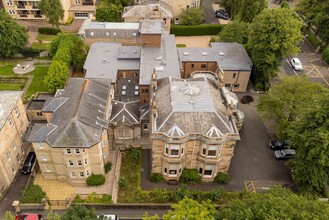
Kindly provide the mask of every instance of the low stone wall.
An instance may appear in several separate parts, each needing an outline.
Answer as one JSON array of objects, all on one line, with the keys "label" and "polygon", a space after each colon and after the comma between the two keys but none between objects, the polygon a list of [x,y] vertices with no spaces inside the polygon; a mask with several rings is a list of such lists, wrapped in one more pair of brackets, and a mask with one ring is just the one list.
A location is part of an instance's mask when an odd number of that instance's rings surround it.
[{"label": "low stone wall", "polygon": [[[82,205],[88,208],[103,209],[171,209],[172,205],[173,204],[165,204],[147,203],[143,204],[139,203],[133,203],[109,204],[95,204],[87,203],[83,203],[79,205]],[[73,203],[70,205],[75,206],[73,205],[78,205],[78,203]]]},{"label": "low stone wall", "polygon": [[21,210],[21,211],[36,210],[44,210],[44,206],[40,203],[41,204],[20,204],[19,206]]}]

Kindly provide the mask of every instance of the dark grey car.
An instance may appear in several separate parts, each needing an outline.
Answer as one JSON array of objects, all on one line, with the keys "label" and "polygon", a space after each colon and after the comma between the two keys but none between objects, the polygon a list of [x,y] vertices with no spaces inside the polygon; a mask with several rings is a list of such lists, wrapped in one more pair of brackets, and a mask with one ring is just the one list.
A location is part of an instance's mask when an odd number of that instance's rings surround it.
[{"label": "dark grey car", "polygon": [[292,149],[285,149],[281,150],[278,150],[274,152],[274,157],[278,160],[285,160],[293,158],[296,156],[296,151]]}]

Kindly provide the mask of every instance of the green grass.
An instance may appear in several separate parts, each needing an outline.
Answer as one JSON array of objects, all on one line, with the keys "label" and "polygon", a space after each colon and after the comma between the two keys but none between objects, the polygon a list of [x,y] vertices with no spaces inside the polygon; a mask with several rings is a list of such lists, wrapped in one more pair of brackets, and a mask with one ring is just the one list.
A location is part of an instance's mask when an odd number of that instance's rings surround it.
[{"label": "green grass", "polygon": [[24,88],[24,84],[21,84],[17,83],[19,84],[4,83],[0,83],[0,90],[22,90]]},{"label": "green grass", "polygon": [[322,45],[321,41],[317,39],[315,35],[308,29],[305,30],[305,35],[308,35],[307,38],[310,42],[314,48],[315,50],[317,47]]},{"label": "green grass", "polygon": [[34,43],[36,42],[33,43],[31,48],[35,49],[50,50],[50,43]]},{"label": "green grass", "polygon": [[176,44],[176,47],[179,48],[185,48],[186,46],[186,44]]},{"label": "green grass", "polygon": [[0,66],[0,75],[14,75],[14,72],[11,70],[13,69],[15,65],[3,65],[5,66]]},{"label": "green grass", "polygon": [[36,69],[32,72],[27,75],[32,75],[34,76],[32,82],[29,87],[25,95],[28,96],[30,96],[38,92],[48,92],[48,89],[45,83],[44,82],[44,77],[47,73],[48,69],[48,67],[42,66],[36,66]]},{"label": "green grass", "polygon": [[55,39],[56,35],[52,35],[38,34],[38,37],[37,35],[36,40],[49,41],[53,41]]}]

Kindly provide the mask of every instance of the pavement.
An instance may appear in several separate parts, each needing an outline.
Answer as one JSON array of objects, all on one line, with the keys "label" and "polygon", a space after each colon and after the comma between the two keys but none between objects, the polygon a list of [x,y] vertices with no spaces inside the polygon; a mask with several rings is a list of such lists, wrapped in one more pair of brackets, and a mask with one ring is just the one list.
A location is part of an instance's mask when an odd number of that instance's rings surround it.
[{"label": "pavement", "polygon": [[181,36],[175,37],[176,43],[177,44],[185,44],[187,48],[188,47],[192,47],[203,48],[209,47],[209,43],[211,38],[211,36],[207,35],[205,36],[189,36],[185,37]]},{"label": "pavement", "polygon": [[202,10],[203,8],[203,14],[205,19],[205,23],[208,24],[218,24],[219,22],[217,18],[216,19],[214,10],[213,5],[216,1],[217,0],[202,0],[201,5]]}]

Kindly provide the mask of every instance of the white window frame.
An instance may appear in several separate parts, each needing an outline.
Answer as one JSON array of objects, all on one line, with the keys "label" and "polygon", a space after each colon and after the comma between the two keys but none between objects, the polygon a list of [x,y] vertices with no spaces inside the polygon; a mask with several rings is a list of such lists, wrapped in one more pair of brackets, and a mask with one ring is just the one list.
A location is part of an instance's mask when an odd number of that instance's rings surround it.
[{"label": "white window frame", "polygon": [[168,175],[167,171],[168,172],[167,164],[165,163],[164,162],[163,169],[163,174],[167,176]]},{"label": "white window frame", "polygon": [[16,117],[18,118],[20,114],[19,110],[17,106],[16,105],[14,109]]},{"label": "white window frame", "polygon": [[107,146],[106,141],[104,140],[102,140],[101,144],[102,142],[102,146],[103,148]]},{"label": "white window frame", "polygon": [[165,153],[165,155],[169,155],[169,146],[166,142],[165,147],[164,155]]},{"label": "white window frame", "polygon": [[[118,139],[129,139],[129,130],[127,129],[119,129],[118,132]],[[123,134],[120,134],[121,133]]]},{"label": "white window frame", "polygon": [[[170,157],[179,157],[181,153],[180,150],[181,145],[177,144],[171,144],[170,147]],[[178,154],[177,155],[173,155],[172,152],[172,150],[178,150]]]},{"label": "white window frame", "polygon": [[[210,158],[216,158],[218,153],[218,146],[214,145],[208,145],[207,157]],[[215,151],[215,156],[212,156],[214,155],[209,156],[209,152],[210,150],[213,151]]]},{"label": "white window frame", "polygon": [[6,5],[8,6],[12,6],[13,4],[11,0],[6,0]]},{"label": "white window frame", "polygon": [[82,167],[83,165],[82,161],[81,160],[77,160],[76,163],[78,167]]},{"label": "white window frame", "polygon": [[6,152],[6,157],[9,162],[11,159],[10,152],[8,152],[10,151]]},{"label": "white window frame", "polygon": [[10,115],[8,118],[8,122],[11,128],[12,127],[13,127],[14,124],[12,119]]},{"label": "white window frame", "polygon": [[49,166],[46,165],[45,167],[45,171],[48,173],[52,171],[50,169]]},{"label": "white window frame", "polygon": [[104,135],[106,131],[104,128],[102,131],[102,135]]},{"label": "white window frame", "polygon": [[87,177],[90,176],[90,171],[88,170],[86,170],[86,175]]},{"label": "white window frame", "polygon": [[[82,171],[79,172],[79,177],[81,178],[85,178],[85,173]],[[82,175],[81,176],[81,174],[82,174]]]},{"label": "white window frame", "polygon": [[[206,177],[212,177],[214,174],[214,169],[215,171],[214,166],[214,165],[205,164],[204,167],[203,176]],[[211,175],[207,175],[205,174],[206,170],[211,170]],[[211,169],[208,168],[211,167]]]},{"label": "white window frame", "polygon": [[76,148],[75,150],[75,154],[79,155],[81,153],[79,148]]},{"label": "white window frame", "polygon": [[68,166],[73,167],[74,165],[74,164],[73,160],[68,160]]},{"label": "white window frame", "polygon": [[71,174],[71,178],[77,178],[76,172],[74,171],[72,171]]},{"label": "white window frame", "polygon": [[15,14],[15,10],[9,9],[8,12],[10,15],[14,15]]},{"label": "white window frame", "polygon": [[73,154],[72,153],[71,149],[69,148],[66,149],[66,154],[69,155]]},{"label": "white window frame", "polygon": [[[168,169],[168,176],[172,176],[173,178],[173,176],[177,176],[179,172],[178,169],[178,164],[169,164]],[[170,171],[173,170],[174,171],[175,170],[176,172],[176,174],[171,174]],[[175,166],[176,168],[176,169],[171,169],[172,166]]]},{"label": "white window frame", "polygon": [[79,0],[75,0],[75,4],[81,4],[81,1]]},{"label": "white window frame", "polygon": [[47,161],[47,156],[43,154],[42,153],[41,157],[43,161]]},{"label": "white window frame", "polygon": [[[202,156],[206,156],[207,154],[207,145],[206,144],[202,144],[201,154]],[[205,153],[203,153],[203,152],[205,148]]]},{"label": "white window frame", "polygon": [[40,149],[44,149],[43,145],[41,144],[43,143],[38,142],[38,148]]},{"label": "white window frame", "polygon": [[84,160],[84,164],[87,165],[88,163],[88,159],[86,157]]},{"label": "white window frame", "polygon": [[103,154],[103,158],[107,158],[109,156],[109,152],[104,152]]}]

